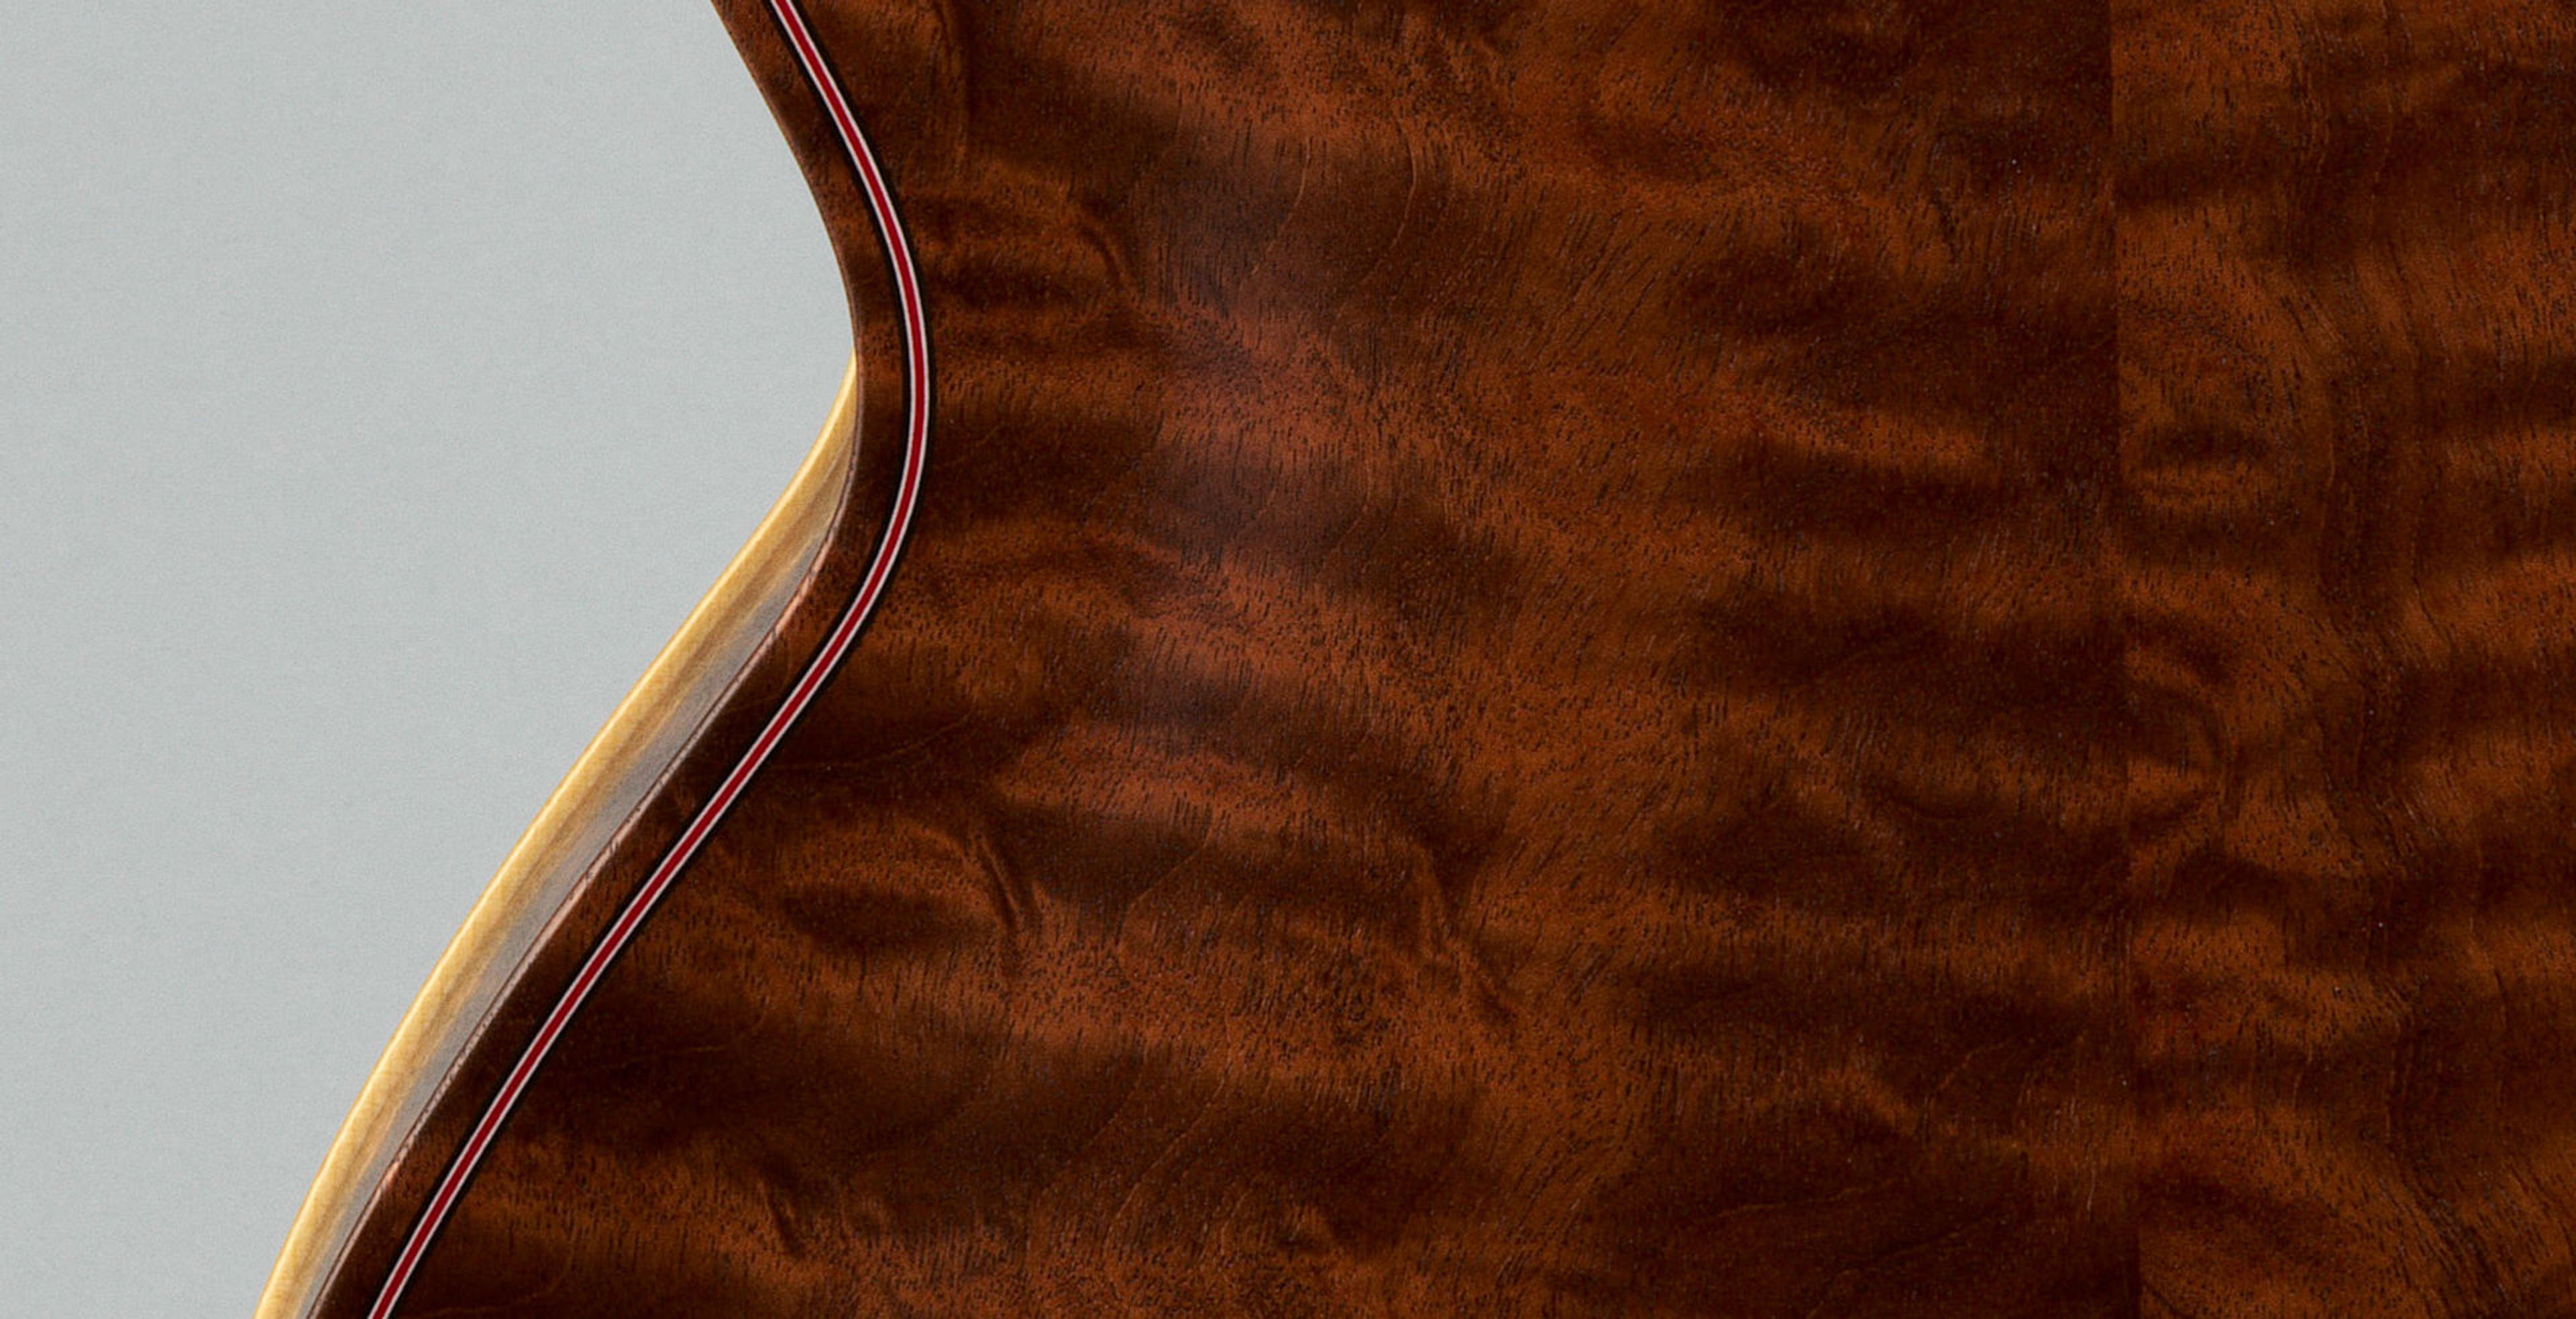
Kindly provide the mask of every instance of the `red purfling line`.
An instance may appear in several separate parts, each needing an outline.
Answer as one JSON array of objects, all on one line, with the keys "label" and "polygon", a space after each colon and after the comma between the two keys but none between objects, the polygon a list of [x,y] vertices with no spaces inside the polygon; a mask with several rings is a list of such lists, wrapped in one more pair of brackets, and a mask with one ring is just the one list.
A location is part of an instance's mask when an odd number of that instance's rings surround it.
[{"label": "red purfling line", "polygon": [[912,255],[877,162],[794,0],[769,0],[769,6],[790,38],[801,67],[827,107],[868,192],[872,212],[894,267],[906,330],[907,408],[906,452],[896,503],[862,586],[825,644],[752,745],[597,945],[503,1083],[441,1181],[369,1311],[370,1319],[387,1319],[430,1243],[531,1076],[608,966],[819,689],[873,610],[910,525],[924,464],[928,427],[929,359],[924,312]]}]

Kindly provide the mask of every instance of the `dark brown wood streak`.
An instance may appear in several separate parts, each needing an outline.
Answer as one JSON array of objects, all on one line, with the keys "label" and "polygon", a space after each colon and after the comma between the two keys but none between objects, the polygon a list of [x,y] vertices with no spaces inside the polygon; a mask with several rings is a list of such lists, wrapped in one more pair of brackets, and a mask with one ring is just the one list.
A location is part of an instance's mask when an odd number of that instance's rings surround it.
[{"label": "dark brown wood streak", "polygon": [[2140,719],[2130,787],[2131,988],[2136,1002],[2142,1265],[2153,1309],[2189,1315],[2564,1316],[2576,1307],[2576,609],[2576,43],[2576,10],[2562,4],[2218,0],[2136,9],[2119,29],[2124,514],[2121,539],[2131,701]]},{"label": "dark brown wood streak", "polygon": [[[807,0],[805,9],[903,199],[940,361],[926,492],[900,575],[866,636],[554,1047],[402,1296],[401,1316],[1092,1314],[2576,1316],[2576,315],[2576,11],[2536,0],[2050,2]],[[851,285],[871,391],[848,522],[802,610],[687,768],[578,893],[396,1167],[316,1313],[362,1316],[397,1241],[544,1005],[806,656],[882,522],[898,405],[883,262],[830,129],[759,0],[717,0],[815,182]]]}]

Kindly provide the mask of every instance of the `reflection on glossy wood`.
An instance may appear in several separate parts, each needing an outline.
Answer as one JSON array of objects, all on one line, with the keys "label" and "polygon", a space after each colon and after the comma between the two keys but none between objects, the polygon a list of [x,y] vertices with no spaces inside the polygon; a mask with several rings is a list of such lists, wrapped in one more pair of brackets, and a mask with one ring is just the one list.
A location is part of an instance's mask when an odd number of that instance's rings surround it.
[{"label": "reflection on glossy wood", "polygon": [[[941,356],[926,504],[893,592],[855,654],[555,1048],[404,1298],[403,1315],[1159,1314],[2532,1315],[2576,1313],[2576,1069],[2568,537],[2575,16],[2540,5],[2228,0],[2196,5],[965,4],[829,0],[807,7],[903,198]],[[694,768],[602,864],[396,1170],[320,1312],[359,1314],[481,1095],[713,771]],[[861,442],[891,433],[883,269],[820,114],[757,5],[723,1],[840,238],[872,382]],[[798,614],[703,758],[724,763],[820,626]],[[883,514],[881,452],[818,579],[841,588]]]}]

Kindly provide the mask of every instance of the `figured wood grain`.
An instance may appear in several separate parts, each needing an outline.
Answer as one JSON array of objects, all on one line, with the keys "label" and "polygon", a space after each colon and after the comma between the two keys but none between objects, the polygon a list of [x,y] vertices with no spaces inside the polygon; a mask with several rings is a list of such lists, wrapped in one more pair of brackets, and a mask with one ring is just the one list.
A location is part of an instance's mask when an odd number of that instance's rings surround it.
[{"label": "figured wood grain", "polygon": [[2139,720],[2131,780],[2129,978],[2136,1008],[2141,1268],[2150,1311],[2209,1316],[2555,1316],[2576,1313],[2576,732],[2576,51],[2576,11],[2560,4],[2218,0],[2126,14],[2117,41],[2125,516],[2120,539],[2130,698]]},{"label": "figured wood grain", "polygon": [[[403,1296],[401,1315],[1199,1314],[2521,1316],[2576,1314],[2576,947],[2569,664],[2576,463],[2568,227],[2576,196],[2576,16],[2539,3],[1387,3],[817,0],[805,6],[903,201],[940,361],[921,521],[871,630],[554,1048]],[[882,267],[818,114],[758,4],[721,1],[834,223],[865,349],[886,324]],[[466,1059],[317,1314],[357,1314],[496,1063]],[[536,958],[484,1053],[512,1055],[571,953]],[[567,910],[562,941],[592,937],[633,874],[612,863]],[[850,544],[871,533],[877,473],[854,480]]]}]

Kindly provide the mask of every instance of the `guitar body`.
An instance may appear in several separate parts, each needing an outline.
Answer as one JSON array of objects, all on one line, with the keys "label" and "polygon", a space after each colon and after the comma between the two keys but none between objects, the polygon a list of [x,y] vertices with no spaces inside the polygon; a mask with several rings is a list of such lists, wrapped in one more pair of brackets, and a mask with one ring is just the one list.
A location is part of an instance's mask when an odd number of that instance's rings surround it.
[{"label": "guitar body", "polygon": [[717,0],[815,188],[855,309],[854,383],[782,511],[515,856],[371,1083],[280,1263],[263,1318],[891,1315],[2576,1315],[2576,537],[2576,14],[2549,4],[2236,0],[2184,5]]}]

